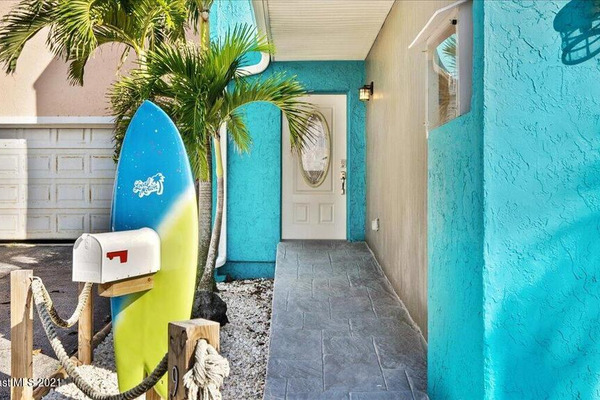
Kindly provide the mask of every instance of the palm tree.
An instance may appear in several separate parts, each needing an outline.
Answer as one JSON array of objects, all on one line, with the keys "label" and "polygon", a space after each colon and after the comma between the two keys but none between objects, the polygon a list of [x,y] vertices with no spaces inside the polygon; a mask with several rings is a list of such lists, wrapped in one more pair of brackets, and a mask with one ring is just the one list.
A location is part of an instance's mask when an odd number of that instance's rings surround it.
[{"label": "palm tree", "polygon": [[[210,243],[212,218],[212,196],[213,192],[212,181],[212,155],[210,143],[210,139],[206,137],[204,142],[203,157],[206,163],[207,169],[203,175],[196,175],[199,225],[198,240],[198,250],[197,275],[196,287],[198,287],[200,279],[203,273]],[[199,26],[198,32],[200,39],[200,47],[204,52],[209,48],[210,44],[209,12],[214,0],[188,0],[196,3],[191,16],[192,21],[195,21],[194,26]]]},{"label": "palm tree", "polygon": [[[190,24],[199,35],[201,47],[205,49],[209,47],[209,32],[208,13],[214,0],[24,0],[0,20],[0,62],[4,67],[6,74],[15,72],[18,60],[26,43],[43,29],[48,28],[47,43],[55,56],[69,63],[69,80],[72,85],[83,85],[85,65],[98,47],[105,44],[121,44],[125,46],[122,56],[123,61],[132,50],[138,60],[143,60],[147,51],[151,51],[157,46],[168,42],[175,43],[183,41],[186,27]],[[210,241],[212,212],[212,174],[210,168],[203,176],[197,176],[199,211],[199,242],[198,277],[202,274]],[[210,144],[207,139],[202,157],[210,161]],[[115,148],[115,159],[119,158],[120,146]]]},{"label": "palm tree", "polygon": [[44,28],[48,28],[47,44],[55,56],[69,63],[69,79],[72,84],[82,85],[85,66],[90,57],[100,45],[110,43],[119,43],[125,45],[123,59],[133,49],[138,59],[143,58],[147,51],[162,43],[183,40],[187,21],[197,22],[199,16],[198,5],[195,1],[185,0],[24,0],[1,19],[0,26],[0,61],[8,74],[15,71],[18,59],[26,43]]},{"label": "palm tree", "polygon": [[[276,74],[264,79],[243,77],[238,69],[251,52],[273,52],[273,48],[264,37],[257,36],[254,29],[246,26],[238,26],[204,51],[193,45],[159,47],[154,51],[149,51],[145,60],[126,77],[117,82],[112,89],[110,97],[113,110],[117,118],[116,140],[121,141],[134,112],[144,100],[151,99],[168,113],[178,126],[187,149],[192,169],[197,176],[206,176],[210,164],[204,152],[207,140],[211,141],[214,152],[217,184],[217,200],[215,216],[205,268],[196,292],[212,292],[214,283],[214,271],[223,212],[223,171],[220,142],[220,126],[225,123],[230,138],[239,152],[249,152],[252,140],[245,122],[243,107],[253,102],[268,102],[279,108],[289,123],[292,150],[299,151],[312,136],[310,117],[314,112],[314,107],[298,99],[307,93],[297,80],[284,74]],[[197,313],[207,311],[195,304],[195,317],[204,315]]]}]

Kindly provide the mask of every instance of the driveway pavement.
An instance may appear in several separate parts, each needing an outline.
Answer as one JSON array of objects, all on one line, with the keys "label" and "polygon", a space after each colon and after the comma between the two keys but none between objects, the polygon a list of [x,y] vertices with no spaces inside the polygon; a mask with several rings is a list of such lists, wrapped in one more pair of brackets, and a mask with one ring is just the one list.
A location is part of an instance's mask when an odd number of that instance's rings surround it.
[{"label": "driveway pavement", "polygon": [[[18,269],[32,269],[35,275],[41,277],[51,296],[55,306],[61,316],[66,317],[71,315],[77,304],[78,284],[71,281],[72,255],[72,245],[52,245],[48,246],[23,244],[0,244],[0,380],[9,379],[10,373],[10,271]],[[46,337],[37,314],[34,310],[34,352],[39,349],[39,353],[34,356],[34,377],[45,377],[57,369],[58,363]],[[110,305],[108,299],[99,297],[94,289],[94,327],[96,333],[110,321]],[[77,326],[67,330],[59,330],[59,334],[67,352],[71,354],[77,350]],[[0,399],[9,397],[9,389],[0,386]]]}]

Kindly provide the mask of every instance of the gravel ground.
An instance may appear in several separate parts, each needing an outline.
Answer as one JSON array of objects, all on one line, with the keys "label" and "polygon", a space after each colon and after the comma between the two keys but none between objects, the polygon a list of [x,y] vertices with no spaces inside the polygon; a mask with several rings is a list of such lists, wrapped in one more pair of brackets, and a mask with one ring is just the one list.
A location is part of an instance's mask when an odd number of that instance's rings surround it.
[{"label": "gravel ground", "polygon": [[[0,247],[0,381],[8,379],[10,374],[10,271],[22,269],[32,269],[35,275],[41,277],[53,300],[55,306],[61,316],[70,316],[76,307],[78,290],[78,284],[71,282],[72,245],[68,244],[39,245],[19,243],[2,243]],[[43,378],[54,372],[58,368],[59,364],[43,330],[37,311],[33,311],[33,348],[35,352],[33,359],[34,366],[33,370],[34,378]],[[110,304],[107,298],[99,297],[94,289],[94,319],[95,331],[102,329],[110,319]],[[77,327],[64,330],[60,329],[58,333],[68,354],[72,354],[77,348]],[[0,399],[8,399],[10,395],[10,388],[0,385]]]},{"label": "gravel ground", "polygon": [[[231,370],[230,375],[225,381],[222,393],[224,400],[262,400],[267,366],[270,323],[271,319],[273,280],[247,280],[218,284],[221,296],[227,304],[230,323],[221,329],[221,354],[229,360]],[[97,388],[107,393],[118,393],[111,334],[94,350],[94,365],[80,367],[80,373]],[[49,400],[80,399],[88,399],[69,381],[65,381],[63,385],[52,391],[44,398]]]},{"label": "gravel ground", "polygon": [[269,340],[272,306],[273,280],[249,280],[218,284],[220,294],[228,306],[228,314],[230,322],[221,330],[221,353],[230,361],[230,376],[225,380],[222,392],[224,400],[253,399],[262,400],[265,382],[269,348]]}]

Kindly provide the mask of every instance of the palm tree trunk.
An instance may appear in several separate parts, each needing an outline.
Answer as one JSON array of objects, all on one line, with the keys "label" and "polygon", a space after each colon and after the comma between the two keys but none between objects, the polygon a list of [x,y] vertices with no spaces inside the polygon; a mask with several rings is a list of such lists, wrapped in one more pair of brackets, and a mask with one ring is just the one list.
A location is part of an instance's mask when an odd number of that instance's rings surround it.
[{"label": "palm tree trunk", "polygon": [[[197,267],[196,286],[196,292],[195,299],[197,299],[200,291],[200,282],[204,274],[204,269],[206,262],[211,239],[211,235],[212,213],[213,209],[212,204],[212,157],[210,137],[206,139],[205,146],[207,165],[207,174],[198,181],[198,190],[197,194],[198,198],[199,234]],[[206,50],[210,44],[209,10],[213,0],[207,1],[199,1],[198,5],[200,13],[199,27],[200,37],[200,45],[203,50]],[[193,314],[197,314],[198,310],[193,310]]]},{"label": "palm tree trunk", "polygon": [[203,275],[198,286],[198,290],[213,291],[214,283],[214,273],[220,238],[224,204],[224,186],[223,169],[220,142],[219,136],[213,138],[214,153],[216,164],[217,192],[217,202],[214,223],[210,240],[210,244],[207,256]]},{"label": "palm tree trunk", "polygon": [[199,31],[200,33],[200,46],[203,51],[207,50],[210,44],[210,34],[209,15],[209,11],[211,4],[212,6],[212,1],[209,1],[208,4],[203,4],[200,10],[200,21],[199,19],[200,27]]},{"label": "palm tree trunk", "polygon": [[202,277],[206,261],[211,238],[212,210],[213,212],[212,201],[212,154],[210,146],[210,140],[206,146],[208,148],[207,155],[207,165],[208,169],[207,174],[203,179],[199,179],[198,184],[198,199],[199,233],[196,286],[199,291],[199,284]]}]

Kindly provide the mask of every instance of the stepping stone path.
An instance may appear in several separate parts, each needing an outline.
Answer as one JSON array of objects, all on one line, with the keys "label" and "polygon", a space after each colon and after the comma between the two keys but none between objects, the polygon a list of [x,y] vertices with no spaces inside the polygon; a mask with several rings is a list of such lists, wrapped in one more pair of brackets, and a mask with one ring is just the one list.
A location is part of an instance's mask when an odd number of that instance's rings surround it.
[{"label": "stepping stone path", "polygon": [[264,400],[320,399],[371,400],[421,400],[426,399],[426,346],[421,334],[387,280],[365,243],[352,243],[340,241],[287,241],[279,244],[277,253],[269,359]]}]

